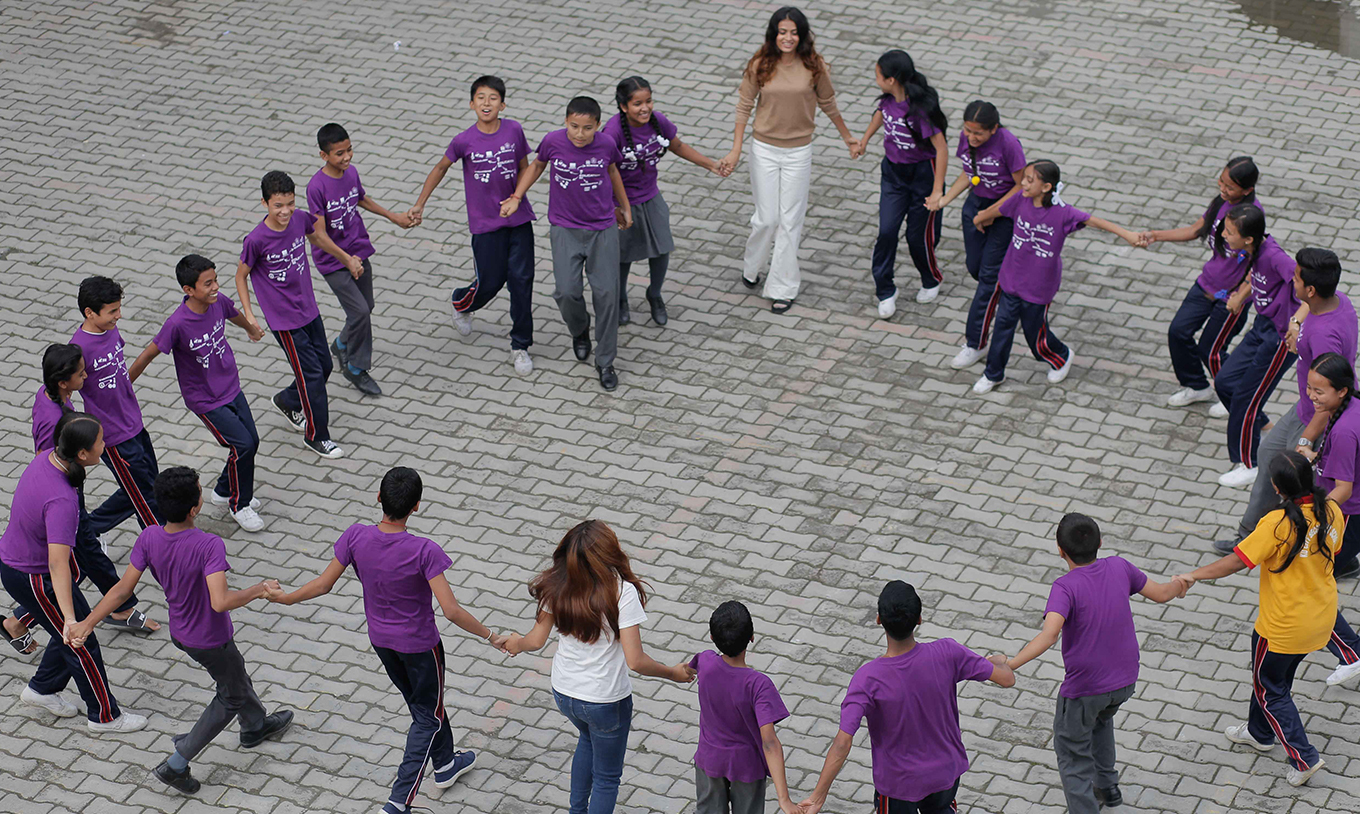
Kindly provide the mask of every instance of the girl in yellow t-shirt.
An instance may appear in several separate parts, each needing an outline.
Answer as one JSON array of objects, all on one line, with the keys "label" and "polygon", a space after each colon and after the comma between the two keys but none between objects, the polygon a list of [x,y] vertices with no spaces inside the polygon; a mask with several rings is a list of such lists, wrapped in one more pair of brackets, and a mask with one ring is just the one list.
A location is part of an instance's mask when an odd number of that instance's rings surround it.
[{"label": "girl in yellow t-shirt", "polygon": [[1292,685],[1298,666],[1307,654],[1325,647],[1334,635],[1355,642],[1355,634],[1338,612],[1336,583],[1333,573],[1334,554],[1339,548],[1346,521],[1339,508],[1315,482],[1309,460],[1294,450],[1279,454],[1269,466],[1271,482],[1280,498],[1279,506],[1264,516],[1254,532],[1236,546],[1232,554],[1177,578],[1192,584],[1260,566],[1260,608],[1252,639],[1252,668],[1253,690],[1247,723],[1229,727],[1225,732],[1227,739],[1268,753],[1278,738],[1293,765],[1285,777],[1292,786],[1302,785],[1325,764],[1308,739],[1292,697]]}]

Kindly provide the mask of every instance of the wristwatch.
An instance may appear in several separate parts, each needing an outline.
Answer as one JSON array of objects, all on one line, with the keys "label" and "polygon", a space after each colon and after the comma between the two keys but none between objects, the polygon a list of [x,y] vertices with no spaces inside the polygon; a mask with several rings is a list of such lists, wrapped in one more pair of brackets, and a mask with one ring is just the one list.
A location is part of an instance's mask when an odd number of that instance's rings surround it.
[{"label": "wristwatch", "polygon": [[1312,448],[1313,442],[1305,437],[1300,437],[1297,442],[1297,446]]}]

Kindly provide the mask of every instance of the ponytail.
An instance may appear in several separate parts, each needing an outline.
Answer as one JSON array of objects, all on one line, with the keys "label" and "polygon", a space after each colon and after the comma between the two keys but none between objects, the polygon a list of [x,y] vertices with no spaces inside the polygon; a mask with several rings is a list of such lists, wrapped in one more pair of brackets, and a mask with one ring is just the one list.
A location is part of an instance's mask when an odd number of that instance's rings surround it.
[{"label": "ponytail", "polygon": [[66,468],[66,480],[72,487],[78,489],[82,487],[86,474],[85,468],[78,460],[79,453],[94,449],[102,431],[99,421],[89,415],[73,411],[66,411],[59,420],[54,433],[56,442],[55,454]]},{"label": "ponytail", "polygon": [[68,409],[60,393],[60,384],[72,378],[79,370],[83,360],[83,355],[79,346],[72,344],[54,344],[47,347],[42,358],[42,367],[44,388],[48,397],[60,406],[64,412]]},{"label": "ponytail", "polygon": [[1289,567],[1307,544],[1310,532],[1308,520],[1301,508],[1300,502],[1312,502],[1318,552],[1330,562],[1334,562],[1334,556],[1327,542],[1330,531],[1330,506],[1326,491],[1316,482],[1310,461],[1296,451],[1290,450],[1277,456],[1270,468],[1270,477],[1281,498],[1279,508],[1285,512],[1285,521],[1291,525],[1290,546],[1284,562],[1271,573],[1281,573]]},{"label": "ponytail", "polygon": [[[930,140],[922,136],[910,121],[911,113],[925,116],[942,135],[947,136],[948,120],[940,106],[938,93],[929,83],[925,75],[916,70],[912,59],[904,50],[894,49],[882,54],[877,63],[880,71],[884,77],[894,79],[904,88],[909,104],[909,113],[904,117],[904,123],[917,147],[924,150],[930,148]],[[892,98],[886,94],[882,98]]]},{"label": "ponytail", "polygon": [[[1228,161],[1226,167],[1230,179],[1247,193],[1238,204],[1252,204],[1256,199],[1254,188],[1259,177],[1259,170],[1251,157],[1237,156]],[[1222,235],[1223,225],[1221,221],[1216,222],[1219,209],[1225,201],[1220,193],[1209,202],[1202,219],[1203,223],[1195,235],[1196,239],[1202,240],[1209,237],[1212,231],[1211,248],[1215,256],[1226,257]]]}]

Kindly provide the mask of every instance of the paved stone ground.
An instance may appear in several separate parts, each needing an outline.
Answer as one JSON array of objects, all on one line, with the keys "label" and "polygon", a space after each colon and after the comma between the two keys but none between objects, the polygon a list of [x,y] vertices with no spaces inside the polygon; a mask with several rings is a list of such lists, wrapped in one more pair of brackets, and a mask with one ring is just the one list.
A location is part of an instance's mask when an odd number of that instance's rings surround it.
[{"label": "paved stone ground", "polygon": [[[613,523],[655,592],[644,640],[652,653],[675,661],[703,648],[708,612],[720,599],[743,598],[758,619],[752,663],[772,674],[794,715],[782,727],[794,789],[811,790],[851,671],[882,650],[872,604],[884,580],[901,576],[922,588],[929,608],[924,637],[952,636],[980,651],[1016,651],[1037,628],[1048,584],[1060,573],[1051,533],[1063,511],[1084,510],[1103,521],[1108,548],[1163,576],[1212,559],[1206,545],[1233,522],[1246,493],[1219,488],[1224,427],[1202,411],[1164,408],[1172,382],[1164,330],[1201,258],[1193,246],[1134,252],[1101,233],[1074,236],[1052,324],[1075,347],[1081,364],[1062,387],[1047,387],[1040,366],[1018,349],[1007,385],[986,399],[968,393],[977,371],[950,371],[968,294],[955,207],[939,255],[947,276],[942,298],[877,322],[866,267],[876,225],[877,155],[853,163],[822,122],[805,244],[806,290],[791,315],[777,318],[736,282],[750,204],[745,172],[724,181],[669,159],[662,175],[676,230],[668,329],[640,324],[623,330],[618,393],[601,393],[588,366],[576,364],[550,296],[545,224],[539,223],[536,373],[521,380],[509,369],[505,299],[478,316],[475,335],[462,341],[447,322],[447,293],[472,273],[458,173],[430,204],[425,227],[405,233],[369,218],[378,249],[377,375],[389,395],[366,401],[337,378],[331,389],[334,434],[350,456],[318,466],[266,403],[287,372],[277,347],[232,337],[263,437],[258,484],[268,528],[248,536],[217,513],[203,525],[227,538],[237,585],[269,576],[294,585],[326,565],[332,540],[353,520],[374,521],[377,480],[390,465],[413,464],[426,476],[427,501],[414,526],[447,546],[458,598],[495,627],[526,629],[531,609],[524,585],[568,526],[590,515]],[[135,355],[178,299],[170,269],[182,252],[204,252],[226,272],[258,217],[258,177],[284,167],[302,184],[318,166],[311,134],[328,119],[350,127],[368,190],[383,204],[407,206],[451,135],[468,125],[466,82],[487,70],[508,78],[511,110],[536,142],[580,91],[607,99],[620,76],[642,72],[688,141],[714,157],[727,151],[737,75],[772,6],[739,0],[631,2],[263,3],[7,1],[0,10],[0,171],[3,415],[3,492],[28,460],[27,421],[41,347],[71,334],[77,280],[106,272],[126,284],[122,329]],[[1138,228],[1186,224],[1201,210],[1228,155],[1255,155],[1275,236],[1289,249],[1320,243],[1355,258],[1358,241],[1342,227],[1355,210],[1357,64],[1249,21],[1236,3],[842,1],[808,5],[853,130],[862,131],[873,105],[872,61],[886,47],[907,47],[940,90],[955,129],[969,98],[992,98],[1033,155],[1061,161],[1073,204]],[[204,677],[161,635],[100,634],[120,703],[152,716],[147,731],[114,741],[6,702],[0,718],[1,810],[29,812],[373,811],[386,796],[407,721],[365,639],[359,587],[352,578],[323,600],[289,609],[255,605],[235,613],[238,637],[265,701],[298,710],[298,726],[282,741],[245,753],[226,735],[201,756],[197,798],[169,796],[145,773],[209,697]],[[1324,685],[1326,654],[1308,659],[1295,695],[1329,770],[1301,791],[1285,785],[1283,756],[1229,748],[1219,732],[1246,714],[1247,644],[1257,595],[1252,578],[1238,575],[1166,607],[1135,602],[1144,656],[1143,682],[1118,723],[1126,807],[1141,812],[1356,811],[1360,694]],[[564,807],[573,736],[550,700],[547,657],[504,658],[448,626],[450,715],[460,744],[480,750],[479,767],[451,790],[418,803],[439,811],[546,812]],[[1017,690],[964,686],[961,717],[973,763],[960,792],[960,810],[1035,814],[1063,810],[1048,730],[1062,662],[1055,651],[1024,671]],[[692,689],[641,678],[621,811],[690,812],[697,705]],[[182,404],[165,359],[137,387],[162,462],[217,471],[223,456]],[[827,808],[862,812],[873,797],[864,734]],[[11,654],[0,660],[0,698],[15,699],[33,666]],[[130,522],[111,537],[121,563],[135,536]],[[317,284],[329,327],[341,324],[329,292]],[[91,501],[108,493],[110,477],[92,475]],[[163,597],[152,583],[143,592],[163,621]]]}]

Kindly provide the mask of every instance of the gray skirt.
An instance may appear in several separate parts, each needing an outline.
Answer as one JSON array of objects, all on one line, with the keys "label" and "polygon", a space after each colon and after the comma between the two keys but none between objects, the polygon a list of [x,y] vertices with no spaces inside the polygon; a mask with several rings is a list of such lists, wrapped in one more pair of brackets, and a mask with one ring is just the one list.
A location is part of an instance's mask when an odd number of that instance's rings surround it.
[{"label": "gray skirt", "polygon": [[675,249],[669,223],[669,209],[660,192],[648,201],[631,206],[633,224],[631,228],[619,231],[620,263],[630,263],[670,253]]}]

